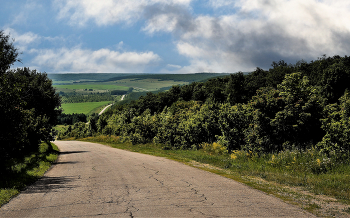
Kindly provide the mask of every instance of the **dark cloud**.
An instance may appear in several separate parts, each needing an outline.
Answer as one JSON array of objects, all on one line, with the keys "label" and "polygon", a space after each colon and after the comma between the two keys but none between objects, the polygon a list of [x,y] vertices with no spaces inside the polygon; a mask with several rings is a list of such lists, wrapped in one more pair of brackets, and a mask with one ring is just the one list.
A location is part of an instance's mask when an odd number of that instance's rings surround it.
[{"label": "dark cloud", "polygon": [[[302,59],[308,61],[315,59],[324,54],[331,55],[337,54],[346,55],[350,48],[350,28],[348,21],[349,4],[347,0],[340,0],[336,2],[312,0],[308,1],[302,0],[257,0],[197,1],[182,3],[178,1],[150,1],[146,3],[134,2],[135,7],[126,7],[133,3],[126,0],[112,2],[116,6],[122,6],[131,11],[115,12],[112,17],[102,12],[108,10],[103,10],[92,17],[102,23],[116,23],[121,21],[130,22],[129,18],[133,17],[137,20],[143,19],[145,24],[143,31],[152,34],[156,32],[166,32],[171,34],[180,54],[188,58],[190,64],[201,70],[209,69],[215,71],[226,69],[225,71],[234,71],[252,69],[256,67],[269,68],[273,61],[283,60],[290,64]],[[207,4],[219,11],[224,10],[225,14],[202,14],[197,9],[197,15],[193,8],[199,4]],[[83,1],[71,0],[65,0],[75,7],[83,5]],[[100,1],[95,5],[103,5],[105,9],[107,3]],[[81,14],[81,17],[87,17],[92,15]]]},{"label": "dark cloud", "polygon": [[176,24],[174,28],[174,33],[178,35],[179,34],[193,31],[197,28],[194,22],[194,17],[191,13],[188,7],[184,6],[185,5],[172,4],[156,3],[158,4],[149,5],[145,7],[143,11],[143,15],[147,22],[152,22],[152,20],[157,19],[160,15],[164,15],[168,18],[172,20],[175,20]]}]

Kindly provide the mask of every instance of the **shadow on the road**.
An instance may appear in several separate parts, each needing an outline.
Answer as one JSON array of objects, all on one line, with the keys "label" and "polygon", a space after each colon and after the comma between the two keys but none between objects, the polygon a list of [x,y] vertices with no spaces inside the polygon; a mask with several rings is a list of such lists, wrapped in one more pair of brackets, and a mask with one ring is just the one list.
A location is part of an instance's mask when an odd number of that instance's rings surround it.
[{"label": "shadow on the road", "polygon": [[58,177],[48,177],[44,176],[32,185],[27,188],[23,193],[42,193],[46,192],[53,191],[60,189],[74,188],[76,186],[74,186],[68,184],[76,179],[72,177],[64,177],[66,176]]},{"label": "shadow on the road", "polygon": [[73,154],[77,153],[81,153],[90,152],[88,151],[68,151],[64,152],[59,152],[59,155]]}]

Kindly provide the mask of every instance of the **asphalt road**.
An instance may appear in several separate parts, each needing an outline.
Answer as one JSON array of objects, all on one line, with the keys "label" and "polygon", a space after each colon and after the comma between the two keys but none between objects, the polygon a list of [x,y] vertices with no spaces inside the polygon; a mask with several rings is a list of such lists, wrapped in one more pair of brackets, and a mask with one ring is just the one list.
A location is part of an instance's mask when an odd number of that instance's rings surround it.
[{"label": "asphalt road", "polygon": [[306,212],[286,203],[281,200],[248,187],[232,180],[173,161],[163,158],[120,150],[93,143],[73,141],[58,141],[54,143],[62,150],[58,161],[40,180],[16,197],[7,204],[0,208],[0,217],[296,217],[301,218],[314,216]]}]

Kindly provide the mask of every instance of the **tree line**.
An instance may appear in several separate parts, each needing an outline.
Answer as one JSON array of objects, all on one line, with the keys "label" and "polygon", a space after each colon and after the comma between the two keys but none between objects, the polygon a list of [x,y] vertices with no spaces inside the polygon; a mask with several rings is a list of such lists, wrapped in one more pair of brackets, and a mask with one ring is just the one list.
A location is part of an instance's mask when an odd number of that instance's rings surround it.
[{"label": "tree line", "polygon": [[92,93],[87,95],[83,94],[79,94],[74,92],[75,93],[60,93],[61,99],[62,104],[69,103],[74,103],[93,102],[110,101],[114,101],[115,100],[114,96],[112,96],[111,92],[101,93]]},{"label": "tree line", "polygon": [[20,61],[18,57],[19,53],[13,44],[9,36],[0,31],[0,124],[0,174],[5,171],[10,167],[9,163],[14,159],[22,158],[32,152],[37,151],[41,141],[51,141],[55,135],[53,128],[56,125],[58,116],[61,112],[59,108],[61,103],[60,97],[52,86],[52,81],[48,79],[47,74],[38,72],[27,68],[19,68],[12,70],[10,68],[15,62]]},{"label": "tree line", "polygon": [[86,123],[87,121],[87,115],[83,113],[77,113],[69,114],[61,113],[58,117],[57,125],[71,125],[75,123],[82,122]]},{"label": "tree line", "polygon": [[288,64],[283,61],[273,62],[269,71],[258,68],[253,72],[248,74],[238,73],[221,78],[211,79],[205,82],[196,82],[182,86],[174,86],[168,91],[155,94],[150,92],[135,101],[121,105],[116,105],[98,118],[94,126],[77,123],[70,130],[64,133],[59,137],[82,137],[99,134],[122,136],[125,140],[129,140],[134,144],[152,142],[163,144],[168,148],[201,148],[202,144],[216,142],[223,146],[230,152],[234,150],[243,150],[260,154],[290,149],[306,149],[315,147],[330,155],[337,157],[349,156],[350,148],[349,144],[350,110],[350,95],[348,90],[350,78],[350,57],[342,57],[338,56],[328,57],[324,56],[314,61],[308,62],[300,61],[295,64]]}]

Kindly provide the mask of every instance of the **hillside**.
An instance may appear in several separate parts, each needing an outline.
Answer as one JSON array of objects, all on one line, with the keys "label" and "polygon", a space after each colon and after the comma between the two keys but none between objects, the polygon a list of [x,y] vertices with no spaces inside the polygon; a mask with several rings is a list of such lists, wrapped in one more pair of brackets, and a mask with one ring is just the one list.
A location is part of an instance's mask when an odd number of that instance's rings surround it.
[{"label": "hillside", "polygon": [[[190,148],[194,146],[198,148],[203,143],[209,143],[218,142],[229,151],[240,149],[252,151],[259,153],[272,152],[295,148],[304,149],[317,145],[320,149],[345,153],[349,152],[347,133],[345,127],[336,130],[339,137],[335,137],[333,128],[334,122],[343,122],[348,126],[349,115],[346,109],[349,105],[349,94],[345,91],[349,88],[350,74],[350,57],[333,56],[328,58],[324,57],[309,63],[301,62],[294,64],[288,64],[283,61],[273,62],[272,68],[266,71],[258,68],[253,72],[248,74],[238,73],[223,77],[210,79],[204,82],[193,82],[187,85],[173,86],[169,91],[157,93],[148,93],[137,100],[123,105],[116,105],[95,121],[97,125],[93,128],[89,127],[88,135],[97,134],[110,134],[122,136],[134,143],[145,143],[151,141],[163,144],[172,148]],[[67,136],[74,133],[74,127],[72,133],[66,132]],[[158,80],[165,75],[157,75]]]}]

